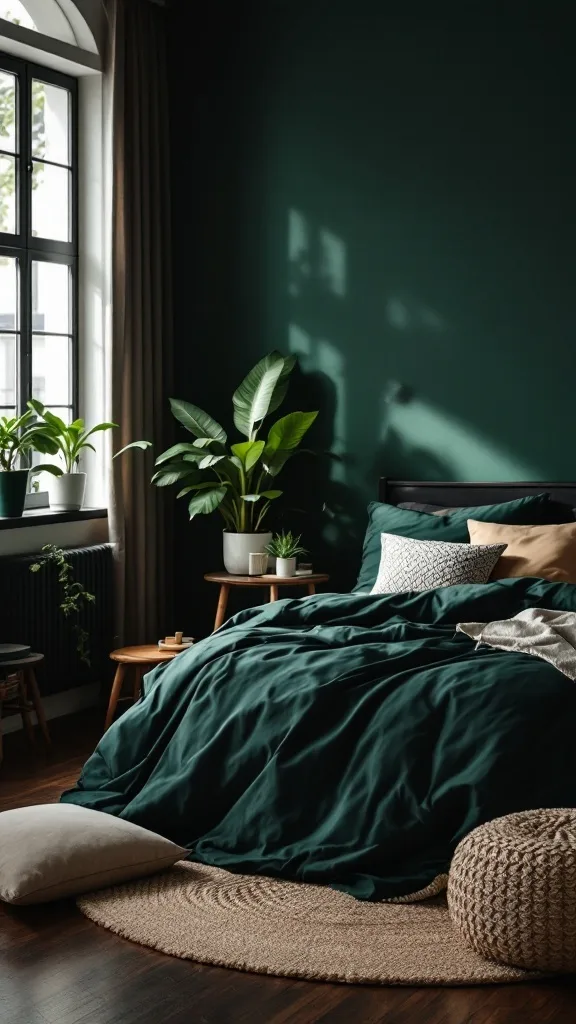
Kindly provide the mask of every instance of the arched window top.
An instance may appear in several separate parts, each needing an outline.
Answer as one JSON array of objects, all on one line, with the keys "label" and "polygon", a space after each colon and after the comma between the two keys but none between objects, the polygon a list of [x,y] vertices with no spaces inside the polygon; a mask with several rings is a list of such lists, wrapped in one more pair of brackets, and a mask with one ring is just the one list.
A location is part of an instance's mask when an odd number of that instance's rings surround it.
[{"label": "arched window top", "polygon": [[31,30],[37,31],[45,35],[76,46],[82,45],[75,32],[70,21],[66,15],[59,0],[0,0],[0,18]]}]

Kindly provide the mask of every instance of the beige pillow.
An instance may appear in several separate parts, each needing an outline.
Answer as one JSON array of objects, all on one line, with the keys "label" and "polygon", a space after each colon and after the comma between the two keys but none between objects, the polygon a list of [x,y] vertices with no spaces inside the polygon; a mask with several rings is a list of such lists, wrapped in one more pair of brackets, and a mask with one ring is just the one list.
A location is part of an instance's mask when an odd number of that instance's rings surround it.
[{"label": "beige pillow", "polygon": [[187,851],[151,831],[108,814],[70,804],[45,804],[14,809],[0,813],[0,899],[13,904],[24,904],[45,902],[111,885],[156,872],[187,856]]},{"label": "beige pillow", "polygon": [[504,543],[508,546],[498,561],[491,575],[491,579],[532,576],[554,581],[576,583],[576,522],[558,525],[530,526],[505,525],[467,520],[471,544],[491,544]]}]

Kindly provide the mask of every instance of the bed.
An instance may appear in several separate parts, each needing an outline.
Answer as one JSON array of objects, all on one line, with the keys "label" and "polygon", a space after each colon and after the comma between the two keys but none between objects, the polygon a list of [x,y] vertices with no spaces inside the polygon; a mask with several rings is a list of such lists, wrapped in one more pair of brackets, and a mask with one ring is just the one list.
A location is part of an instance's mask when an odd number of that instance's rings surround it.
[{"label": "bed", "polygon": [[[263,874],[331,885],[363,900],[391,899],[424,892],[447,871],[456,843],[475,826],[500,815],[535,807],[576,806],[576,684],[551,665],[526,654],[479,646],[456,629],[456,623],[505,619],[533,606],[576,613],[576,585],[528,577],[394,594],[336,593],[286,600],[239,612],[211,636],[145,677],[143,696],[103,737],[76,784],[61,799],[114,814],[160,833],[190,850],[190,858],[242,873]],[[567,522],[576,506],[576,483],[446,483],[381,480],[378,510],[413,501],[453,508],[512,502],[547,492],[565,509]],[[431,514],[423,526],[438,529]],[[456,511],[444,521],[457,522]]]},{"label": "bed", "polygon": [[521,497],[547,492],[557,501],[565,504],[571,508],[576,508],[576,482],[449,482],[425,481],[400,481],[383,477],[379,479],[378,500],[394,505],[409,502],[427,503],[445,507],[476,506],[506,502]]}]

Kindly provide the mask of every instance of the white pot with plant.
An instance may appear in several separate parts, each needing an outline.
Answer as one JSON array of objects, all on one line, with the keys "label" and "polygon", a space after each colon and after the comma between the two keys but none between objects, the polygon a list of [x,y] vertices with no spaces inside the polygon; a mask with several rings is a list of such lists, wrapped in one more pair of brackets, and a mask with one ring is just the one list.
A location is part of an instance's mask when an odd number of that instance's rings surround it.
[{"label": "white pot with plant", "polygon": [[180,485],[178,498],[190,495],[188,507],[190,518],[218,510],[224,519],[223,552],[225,568],[232,574],[249,574],[249,553],[264,552],[272,537],[265,524],[271,505],[283,492],[275,487],[276,479],[286,463],[297,451],[304,436],[316,418],[318,412],[293,412],[276,421],[269,429],[265,440],[258,437],[267,416],[279,408],[285,397],[296,359],[273,352],[259,361],[233,394],[234,425],[245,440],[230,444],[224,428],[203,410],[187,401],[170,399],[173,416],[195,437],[193,442],[180,442],[156,458],[157,470],[152,479],[157,486]]},{"label": "white pot with plant", "polygon": [[0,417],[0,517],[20,517],[23,512],[28,481],[30,474],[45,471],[55,473],[58,469],[50,465],[40,465],[30,468],[24,464],[34,451],[44,454],[54,455],[57,451],[57,446],[53,435],[44,422],[38,420],[34,411],[29,409],[19,417]]},{"label": "white pot with plant", "polygon": [[273,536],[266,549],[267,553],[275,558],[276,574],[279,577],[287,578],[295,576],[296,572],[297,556],[308,554],[307,550],[300,545],[301,536],[295,536],[289,531],[287,532],[283,531]]},{"label": "white pot with plant", "polygon": [[[32,399],[28,404],[30,408],[42,421],[56,447],[54,453],[60,455],[64,463],[64,471],[57,465],[37,467],[34,471],[47,470],[52,474],[48,487],[50,507],[57,511],[81,510],[84,502],[87,475],[79,469],[80,458],[84,450],[95,450],[93,444],[88,439],[96,433],[115,428],[117,424],[110,422],[102,422],[86,430],[84,420],[79,418],[68,424],[45,408],[38,400]],[[117,453],[114,458],[131,448],[146,449],[152,442],[144,441],[136,441],[126,446]]]}]

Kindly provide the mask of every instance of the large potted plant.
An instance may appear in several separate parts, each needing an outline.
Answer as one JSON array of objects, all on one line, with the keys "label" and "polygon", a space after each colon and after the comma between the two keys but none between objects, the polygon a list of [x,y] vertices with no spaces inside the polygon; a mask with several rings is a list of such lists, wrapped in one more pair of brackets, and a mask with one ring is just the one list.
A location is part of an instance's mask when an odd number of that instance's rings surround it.
[{"label": "large potted plant", "polygon": [[223,427],[207,413],[191,403],[171,398],[172,415],[195,437],[193,442],[180,442],[156,458],[157,469],[151,481],[158,486],[180,484],[179,497],[189,496],[188,510],[191,519],[200,514],[209,514],[218,510],[224,520],[223,543],[224,564],[228,572],[241,575],[248,572],[250,552],[265,552],[273,534],[264,528],[271,504],[283,494],[276,486],[276,479],[286,463],[297,451],[304,436],[316,418],[317,412],[293,412],[277,420],[269,429],[265,438],[258,438],[265,419],[279,408],[285,397],[295,358],[272,352],[257,363],[233,394],[234,425],[244,439],[231,445]]},{"label": "large potted plant", "polygon": [[9,418],[4,416],[0,417],[0,517],[20,517],[23,512],[29,474],[44,471],[53,473],[58,471],[52,465],[40,465],[30,468],[22,465],[33,451],[53,455],[57,452],[56,442],[46,424],[38,420],[35,412],[29,409],[23,415]]},{"label": "large potted plant", "polygon": [[[88,449],[95,450],[89,438],[97,432],[113,429],[117,424],[110,422],[101,422],[90,428],[86,428],[83,419],[79,418],[68,424],[51,412],[39,400],[33,399],[28,404],[31,411],[37,415],[45,426],[55,445],[54,453],[60,455],[64,464],[64,470],[57,466],[40,466],[34,471],[49,470],[52,476],[48,486],[50,507],[58,511],[71,510],[78,510],[82,508],[86,486],[86,473],[79,470],[79,463],[82,452]],[[145,448],[150,446],[151,442],[145,441],[136,441],[128,445],[115,455],[114,458],[130,448]]]}]

